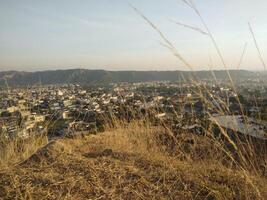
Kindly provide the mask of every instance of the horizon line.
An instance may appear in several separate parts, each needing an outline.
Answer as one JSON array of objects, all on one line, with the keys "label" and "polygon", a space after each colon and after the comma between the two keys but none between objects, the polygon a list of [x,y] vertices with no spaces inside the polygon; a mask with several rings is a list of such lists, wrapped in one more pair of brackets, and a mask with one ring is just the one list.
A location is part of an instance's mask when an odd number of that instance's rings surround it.
[{"label": "horizon line", "polygon": [[32,73],[50,71],[59,71],[76,70],[80,70],[97,71],[101,71],[118,72],[174,72],[178,71],[185,72],[191,72],[208,71],[242,71],[259,72],[264,72],[264,70],[260,69],[255,70],[243,69],[233,69],[235,68],[227,69],[211,69],[193,70],[130,70],[132,69],[126,70],[116,70],[98,69],[97,69],[79,68],[67,68],[63,69],[51,69],[37,70],[31,71],[33,70],[0,70],[0,74],[2,72],[23,72]]}]

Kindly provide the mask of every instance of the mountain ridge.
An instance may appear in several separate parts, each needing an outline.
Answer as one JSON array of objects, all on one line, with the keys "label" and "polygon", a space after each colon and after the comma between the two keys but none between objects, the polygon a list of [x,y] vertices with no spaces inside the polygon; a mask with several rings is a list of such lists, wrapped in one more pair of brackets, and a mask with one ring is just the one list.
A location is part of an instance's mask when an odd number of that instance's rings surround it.
[{"label": "mountain ridge", "polygon": [[[187,71],[135,71],[131,70],[127,71],[109,71],[105,70],[73,69],[67,69],[63,70],[51,70],[31,72],[21,71],[4,71],[0,72],[0,85],[4,85],[7,84],[11,86],[22,85],[20,86],[31,85],[40,84],[40,83],[45,85],[50,84],[66,84],[70,83],[85,84],[117,83],[120,82],[137,82],[160,81],[177,81],[182,79],[186,81],[194,79],[196,80],[211,79],[215,77],[219,80],[224,80],[229,79],[228,74],[226,70],[200,71],[193,71],[195,72]],[[261,73],[257,72],[242,70],[228,70],[229,73],[233,79],[243,80],[244,79],[259,77],[264,79],[267,78],[267,73]]]}]

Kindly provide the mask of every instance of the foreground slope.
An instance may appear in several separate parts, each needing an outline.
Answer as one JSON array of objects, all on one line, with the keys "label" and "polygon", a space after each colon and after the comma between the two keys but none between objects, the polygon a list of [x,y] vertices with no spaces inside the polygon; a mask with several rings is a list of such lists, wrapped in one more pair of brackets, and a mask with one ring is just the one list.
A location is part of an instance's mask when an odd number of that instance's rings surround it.
[{"label": "foreground slope", "polygon": [[[0,195],[1,199],[262,199],[266,198],[267,184],[266,179],[250,175],[245,172],[229,168],[224,166],[218,162],[204,158],[198,161],[193,159],[171,156],[164,153],[162,149],[158,149],[151,136],[155,131],[144,131],[135,128],[130,129],[128,128],[103,133],[96,135],[92,135],[76,138],[60,139],[52,142],[40,149],[28,159],[17,166],[4,171],[0,172]],[[191,140],[186,140],[189,149],[194,149],[189,145],[196,145]],[[192,139],[197,142],[197,138]],[[137,129],[138,135],[135,134]]]}]

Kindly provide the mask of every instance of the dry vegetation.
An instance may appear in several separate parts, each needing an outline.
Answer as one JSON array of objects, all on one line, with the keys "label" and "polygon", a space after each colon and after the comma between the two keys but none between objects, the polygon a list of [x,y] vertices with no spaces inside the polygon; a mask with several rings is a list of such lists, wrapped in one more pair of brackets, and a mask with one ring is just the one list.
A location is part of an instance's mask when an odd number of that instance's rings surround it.
[{"label": "dry vegetation", "polygon": [[0,170],[3,170],[9,168],[9,167],[17,164],[30,157],[36,150],[42,146],[46,145],[48,142],[47,136],[43,135],[35,135],[30,138],[25,139],[21,138],[8,138],[3,135],[2,136],[0,132]]},{"label": "dry vegetation", "polygon": [[0,196],[4,199],[266,199],[267,179],[258,175],[242,169],[225,162],[224,153],[221,147],[219,147],[208,138],[191,134],[181,135],[174,141],[174,145],[169,145],[173,137],[169,132],[162,128],[155,127],[139,121],[126,125],[120,125],[116,130],[112,130],[96,135],[90,135],[81,137],[60,139],[52,142],[39,150],[25,161],[0,173]]}]

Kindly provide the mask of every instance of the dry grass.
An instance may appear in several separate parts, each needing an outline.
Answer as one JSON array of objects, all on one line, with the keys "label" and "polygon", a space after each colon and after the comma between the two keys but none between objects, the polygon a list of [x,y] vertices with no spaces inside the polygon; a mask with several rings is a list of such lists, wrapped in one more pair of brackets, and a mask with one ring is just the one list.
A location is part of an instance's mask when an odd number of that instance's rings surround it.
[{"label": "dry grass", "polygon": [[48,138],[44,135],[34,135],[31,137],[26,139],[20,138],[8,138],[2,135],[0,137],[0,171],[15,165],[30,157],[37,149],[43,146],[48,143]]},{"label": "dry grass", "polygon": [[[175,146],[171,147],[169,141],[172,137],[166,130],[157,128],[141,122],[135,122],[126,126],[122,126],[115,131],[109,131],[100,134],[71,139],[61,139],[53,142],[38,151],[25,162],[0,174],[0,196],[4,199],[262,199],[266,198],[267,180],[256,175],[223,164],[221,157],[221,150],[207,140],[189,133],[185,136],[178,137],[179,147]],[[218,156],[216,159],[212,158],[212,154]],[[210,148],[217,153],[209,152]]]}]

